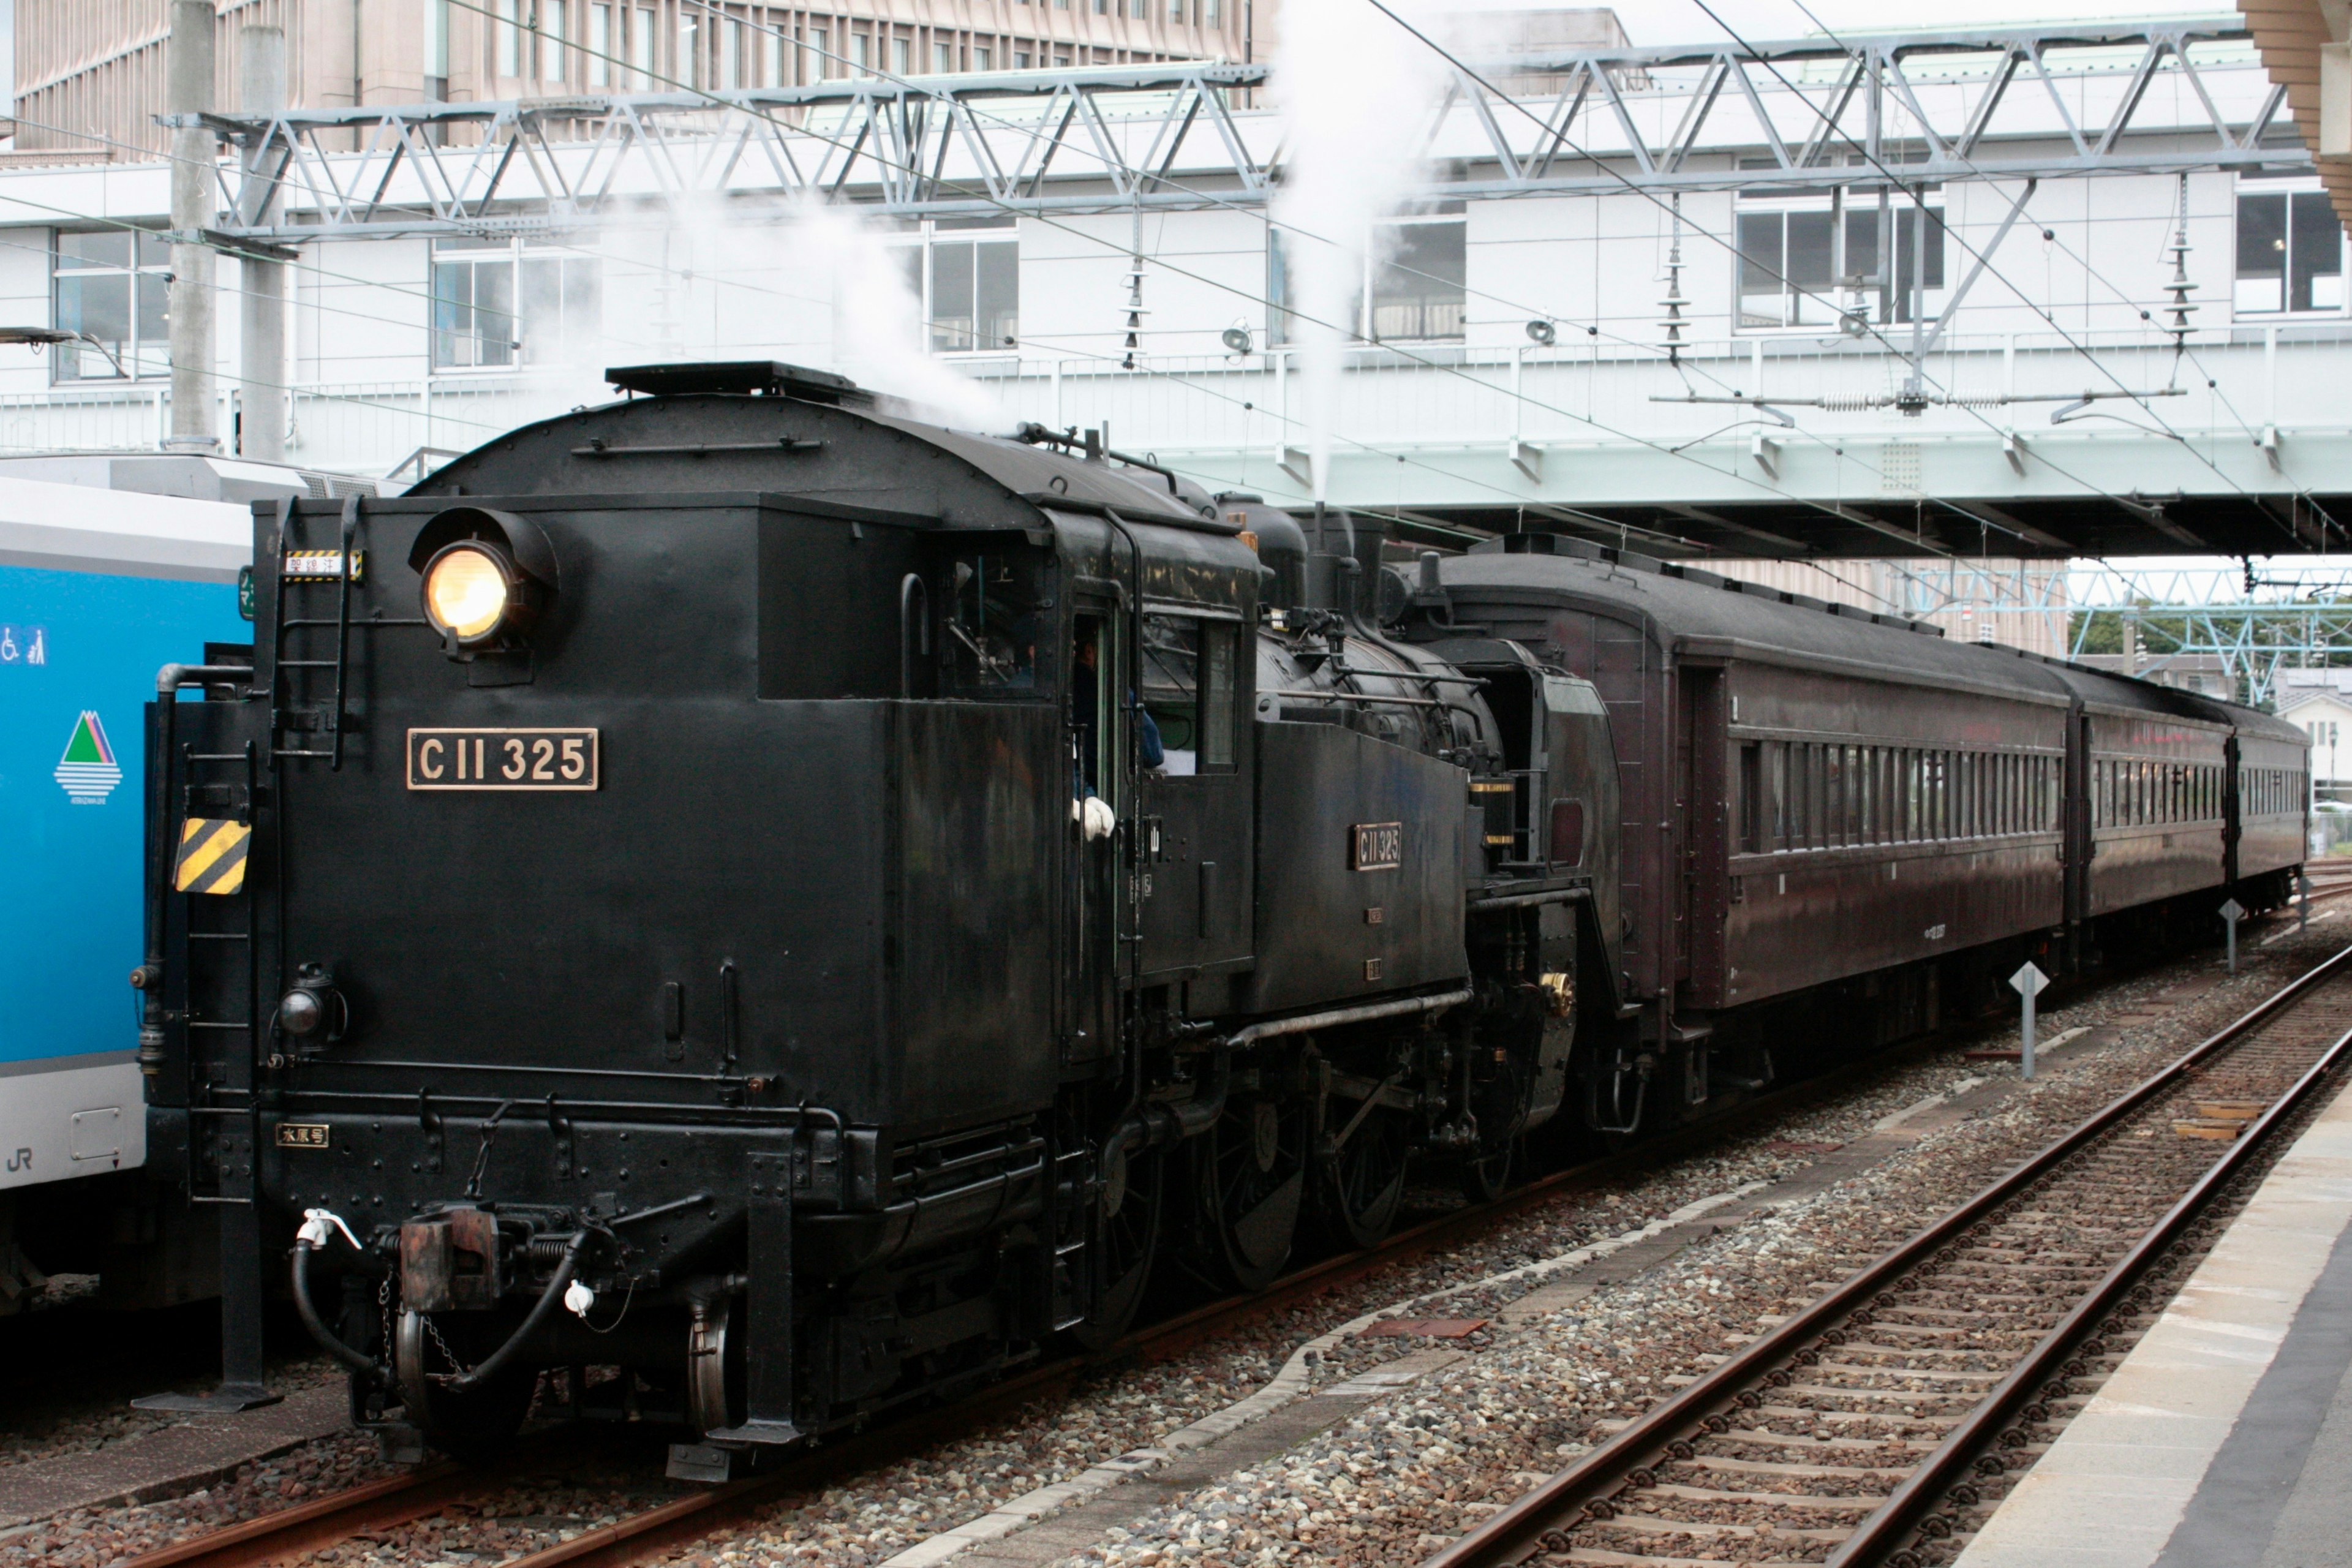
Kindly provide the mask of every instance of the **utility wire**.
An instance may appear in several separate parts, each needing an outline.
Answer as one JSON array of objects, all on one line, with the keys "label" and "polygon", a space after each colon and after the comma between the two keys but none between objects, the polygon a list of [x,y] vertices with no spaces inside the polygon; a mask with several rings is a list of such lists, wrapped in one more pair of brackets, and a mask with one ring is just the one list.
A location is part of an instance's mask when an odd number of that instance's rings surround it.
[{"label": "utility wire", "polygon": [[[2091,348],[2075,339],[2046,307],[2030,298],[1954,228],[1947,225],[1945,229],[1986,270],[2051,326],[2084,360],[2147,412],[2168,437],[2179,444],[2232,488],[2264,518],[2285,530],[2293,540],[2293,531],[2278,521],[2242,484],[2201,453],[2163,417],[2151,402],[2123,381]],[[1874,153],[1840,127],[1832,116],[1794,86],[1775,64],[1759,57],[1759,63],[1829,129],[1900,189],[1901,182]],[[1853,54],[1852,47],[1802,0],[1790,2],[1835,46]],[[1738,47],[1754,56],[1759,52],[1709,5],[1706,0],[1692,0],[1695,5],[1728,35]],[[1915,188],[1907,191],[1921,212],[1927,214],[1924,193]],[[1981,178],[1988,178],[1979,166],[1963,155],[1959,161]],[[1971,410],[1982,420],[1981,411]]]},{"label": "utility wire", "polygon": [[[682,0],[716,17],[732,21],[835,62],[938,100],[952,101],[975,119],[983,119],[1042,145],[1050,141],[1039,129],[990,110],[974,101],[954,100],[924,83],[871,65],[860,66],[843,58],[829,48],[796,41],[784,30],[734,16],[707,0]],[[1349,247],[1287,220],[1276,218],[1264,205],[1243,204],[1215,192],[1112,158],[1108,150],[1097,147],[1097,154],[1131,178],[1184,194],[1215,208],[1234,212],[1264,225],[1271,232],[1289,233],[1343,251]],[[1568,314],[1530,306],[1463,284],[1465,295],[1496,303],[1519,318],[1581,328],[1588,335],[1661,356],[1667,351],[1653,342],[1633,338]],[[1391,259],[1380,264],[1391,271],[1428,282],[1453,285],[1457,282]],[[1719,385],[1729,385],[1704,367],[1698,373]]]},{"label": "utility wire", "polygon": [[[1506,391],[1504,395],[1527,405],[1589,426],[1625,441],[1691,462],[1717,478],[1729,478],[1738,483],[1790,503],[1819,511],[1849,524],[1863,521],[1840,505],[1794,494],[1743,473],[1735,466],[1727,470],[1657,441],[1611,426],[1592,417],[1554,405],[1522,392]],[[601,52],[572,45],[588,57],[602,58],[706,100],[718,107],[751,114],[783,130],[793,132],[848,153],[859,153],[862,148],[803,126],[792,126],[763,109],[721,97],[719,93],[668,78]],[[1083,228],[1044,215],[1025,213],[985,189],[940,179],[939,183],[961,194],[1122,256],[1133,255],[1131,250]],[[1154,263],[1169,273],[1276,310],[1288,309],[1234,284],[1156,258]],[[1397,345],[1387,345],[1390,352],[1415,363],[1463,380],[1489,392],[1499,390],[1456,366],[1448,365]],[[891,159],[877,151],[866,150],[863,153],[880,166],[921,178],[939,178],[932,174]],[[447,0],[453,6],[473,12],[497,23],[503,19],[471,0]],[[1347,337],[1347,330],[1292,309],[1291,315]],[[1958,508],[1951,509],[1980,527],[1999,527]],[[1861,523],[1875,531],[1890,531],[1892,526],[1872,519]],[[1937,545],[1922,539],[1916,541],[1920,547],[1937,554],[1949,553]],[[1939,505],[1948,505],[1922,493],[1922,500]]]}]

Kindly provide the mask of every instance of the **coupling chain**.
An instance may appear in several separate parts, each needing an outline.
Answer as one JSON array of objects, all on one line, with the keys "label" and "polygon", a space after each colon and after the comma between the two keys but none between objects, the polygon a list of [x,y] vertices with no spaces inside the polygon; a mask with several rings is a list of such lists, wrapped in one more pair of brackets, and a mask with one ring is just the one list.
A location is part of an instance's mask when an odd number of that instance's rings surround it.
[{"label": "coupling chain", "polygon": [[428,1373],[432,1381],[448,1383],[472,1375],[473,1370],[458,1358],[447,1344],[430,1314],[420,1312],[419,1316],[429,1337],[453,1370],[446,1373]]}]

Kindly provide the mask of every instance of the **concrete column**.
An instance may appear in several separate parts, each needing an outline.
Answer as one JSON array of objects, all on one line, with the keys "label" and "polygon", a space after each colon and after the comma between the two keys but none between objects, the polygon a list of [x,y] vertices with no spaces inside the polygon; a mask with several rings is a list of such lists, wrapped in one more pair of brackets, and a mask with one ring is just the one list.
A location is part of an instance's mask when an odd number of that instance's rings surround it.
[{"label": "concrete column", "polygon": [[[213,258],[207,246],[182,242],[172,246],[172,280],[168,295],[172,394],[169,448],[203,451],[217,450],[213,404],[215,389],[210,279]],[[213,110],[215,19],[212,0],[173,0],[167,51],[166,109],[173,114],[191,114]],[[176,128],[172,134],[171,222],[184,242],[215,223],[214,174],[215,137],[209,128]]]},{"label": "concrete column", "polygon": [[[285,338],[287,268],[283,263],[248,256],[239,262],[242,279],[238,455],[274,463],[284,459],[287,408]],[[286,35],[280,27],[247,26],[240,31],[240,111],[248,116],[276,113],[287,106]],[[278,216],[274,184],[260,174],[261,149],[248,147],[238,206],[247,223],[268,223]]]}]

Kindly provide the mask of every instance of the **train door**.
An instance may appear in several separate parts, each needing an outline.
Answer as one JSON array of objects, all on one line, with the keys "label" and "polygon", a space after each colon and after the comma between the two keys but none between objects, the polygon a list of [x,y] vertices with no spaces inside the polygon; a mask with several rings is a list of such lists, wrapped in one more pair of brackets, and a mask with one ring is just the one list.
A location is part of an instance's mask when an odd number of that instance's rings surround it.
[{"label": "train door", "polygon": [[1072,819],[1065,841],[1063,1052],[1067,1062],[1095,1060],[1113,1050],[1118,1037],[1116,984],[1121,930],[1131,921],[1119,871],[1119,835],[1101,828],[1132,816],[1129,703],[1120,700],[1131,688],[1132,671],[1127,647],[1129,618],[1114,603],[1082,593],[1073,595],[1065,704]]},{"label": "train door", "polygon": [[1232,611],[1168,605],[1145,611],[1137,663],[1137,695],[1150,728],[1138,741],[1141,763],[1137,856],[1143,970],[1180,975],[1247,956],[1251,949],[1252,804],[1249,773],[1248,680],[1253,660],[1242,618]]}]

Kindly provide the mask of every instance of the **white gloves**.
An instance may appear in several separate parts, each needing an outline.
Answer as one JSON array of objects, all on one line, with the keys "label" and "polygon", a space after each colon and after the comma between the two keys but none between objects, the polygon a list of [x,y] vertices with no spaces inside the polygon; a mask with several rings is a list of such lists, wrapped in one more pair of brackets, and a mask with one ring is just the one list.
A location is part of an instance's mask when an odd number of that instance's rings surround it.
[{"label": "white gloves", "polygon": [[1107,803],[1098,796],[1089,796],[1082,800],[1073,799],[1071,810],[1072,822],[1081,826],[1086,838],[1091,841],[1109,837],[1116,827],[1116,816]]}]

